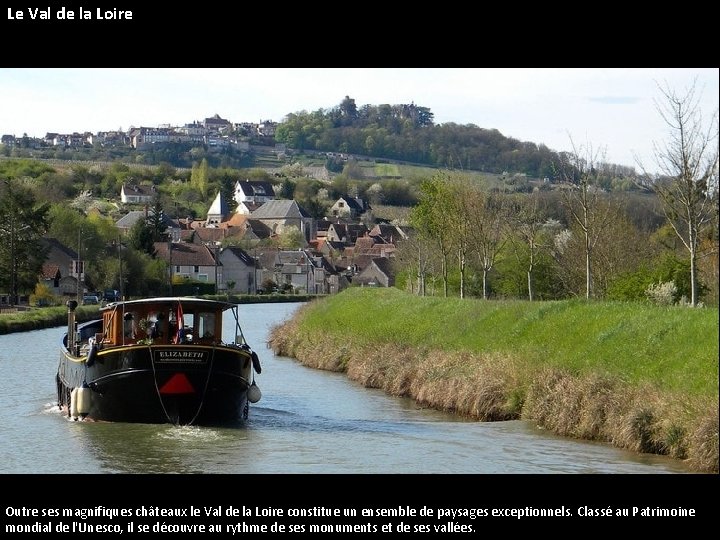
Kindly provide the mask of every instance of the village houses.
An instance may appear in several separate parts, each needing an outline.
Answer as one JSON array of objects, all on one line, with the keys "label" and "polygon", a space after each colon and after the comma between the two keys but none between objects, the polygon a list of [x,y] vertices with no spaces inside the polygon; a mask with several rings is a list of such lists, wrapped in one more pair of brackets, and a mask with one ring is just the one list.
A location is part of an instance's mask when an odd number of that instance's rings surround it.
[{"label": "village houses", "polygon": [[[278,199],[272,182],[246,179],[235,181],[232,197],[237,205],[232,213],[220,192],[215,193],[204,219],[161,217],[169,240],[155,243],[155,257],[167,263],[169,284],[184,280],[212,285],[216,291],[254,294],[270,283],[283,290],[316,294],[333,294],[352,284],[367,286],[391,286],[394,279],[391,260],[396,242],[404,238],[404,233],[392,226],[378,225],[370,231],[360,220],[371,208],[365,200],[344,195],[333,202],[325,219],[315,220],[294,200]],[[125,132],[119,130],[94,133],[48,133],[41,139],[2,134],[2,145],[9,149],[18,146],[42,148],[49,146],[69,148],[128,145],[137,149],[168,143],[187,142],[217,148],[229,145],[245,150],[250,150],[248,141],[237,137],[238,132],[272,138],[277,124],[271,121],[235,124],[217,115],[179,126],[131,127]],[[84,260],[74,250],[50,238],[45,240],[48,256],[38,280],[59,296],[76,296],[86,291]],[[120,237],[125,236],[140,219],[150,219],[158,194],[156,186],[129,180],[121,185],[118,200],[129,210],[115,223]],[[301,244],[300,249],[288,250],[269,246],[268,241],[296,230]]]}]

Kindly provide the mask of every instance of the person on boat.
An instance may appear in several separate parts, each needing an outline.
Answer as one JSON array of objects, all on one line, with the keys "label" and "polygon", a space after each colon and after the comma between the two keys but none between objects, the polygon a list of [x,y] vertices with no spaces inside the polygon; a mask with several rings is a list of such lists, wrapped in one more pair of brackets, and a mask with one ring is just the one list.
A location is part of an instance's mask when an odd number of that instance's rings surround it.
[{"label": "person on boat", "polygon": [[177,333],[177,324],[175,320],[171,318],[168,322],[168,335],[170,340],[176,339]]},{"label": "person on boat", "polygon": [[131,339],[137,339],[138,329],[136,321],[133,313],[129,312],[124,315],[124,337]]},{"label": "person on boat", "polygon": [[155,340],[161,336],[161,332],[159,328],[159,321],[155,321],[151,323],[150,324],[150,325],[147,332],[148,338]]}]

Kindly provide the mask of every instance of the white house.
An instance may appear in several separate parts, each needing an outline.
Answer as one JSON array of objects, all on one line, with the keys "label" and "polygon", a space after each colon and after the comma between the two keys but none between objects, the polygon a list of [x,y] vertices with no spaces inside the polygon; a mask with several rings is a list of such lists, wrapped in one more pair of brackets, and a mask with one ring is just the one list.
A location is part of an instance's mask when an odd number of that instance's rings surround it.
[{"label": "white house", "polygon": [[145,204],[152,203],[157,194],[156,187],[153,185],[133,185],[131,186],[123,184],[121,188],[121,202],[125,204]]},{"label": "white house", "polygon": [[242,203],[264,203],[275,199],[275,193],[272,184],[266,181],[251,181],[247,179],[244,181],[237,181],[235,185],[234,194],[234,199],[239,205]]}]

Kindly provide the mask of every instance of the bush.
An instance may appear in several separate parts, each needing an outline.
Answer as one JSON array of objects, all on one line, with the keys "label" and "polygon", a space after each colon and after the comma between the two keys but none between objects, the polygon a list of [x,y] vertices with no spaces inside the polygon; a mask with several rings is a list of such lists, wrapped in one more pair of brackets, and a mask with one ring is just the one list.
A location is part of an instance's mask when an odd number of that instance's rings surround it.
[{"label": "bush", "polygon": [[608,300],[631,301],[641,301],[647,298],[646,290],[653,285],[654,280],[649,270],[644,267],[634,272],[630,272],[619,275],[608,285],[607,296]]},{"label": "bush", "polygon": [[260,289],[263,293],[270,293],[275,292],[279,289],[277,285],[271,278],[265,278],[262,282]]},{"label": "bush", "polygon": [[37,283],[34,293],[30,295],[30,305],[38,307],[42,307],[59,305],[60,303],[48,286],[42,283]]},{"label": "bush", "polygon": [[674,305],[677,292],[677,288],[673,281],[660,283],[650,285],[645,292],[647,298],[656,304],[661,305]]}]

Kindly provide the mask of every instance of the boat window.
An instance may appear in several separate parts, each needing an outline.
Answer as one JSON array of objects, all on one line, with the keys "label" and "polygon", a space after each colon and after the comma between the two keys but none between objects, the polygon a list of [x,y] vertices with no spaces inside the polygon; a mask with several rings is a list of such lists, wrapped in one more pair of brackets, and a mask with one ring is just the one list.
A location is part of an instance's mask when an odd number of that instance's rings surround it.
[{"label": "boat window", "polygon": [[194,333],[194,322],[195,318],[194,313],[190,312],[182,313],[182,320],[177,329],[175,341],[177,343],[189,343],[193,341]]},{"label": "boat window", "polygon": [[192,332],[192,330],[194,327],[194,313],[190,312],[191,313],[184,313],[183,316],[183,322],[182,326],[186,329],[186,331]]},{"label": "boat window", "polygon": [[164,338],[165,334],[164,322],[166,319],[166,314],[161,311],[156,312],[152,311],[148,313],[147,321],[148,319],[147,336],[152,339],[156,340]]},{"label": "boat window", "polygon": [[138,335],[138,316],[136,312],[126,312],[124,316],[124,337],[131,339],[137,339]]},{"label": "boat window", "polygon": [[215,312],[200,312],[198,315],[198,337],[202,339],[209,339],[211,340],[215,338]]},{"label": "boat window", "polygon": [[177,312],[175,309],[171,309],[168,314],[168,333],[169,339],[177,341]]}]

